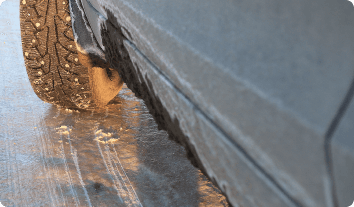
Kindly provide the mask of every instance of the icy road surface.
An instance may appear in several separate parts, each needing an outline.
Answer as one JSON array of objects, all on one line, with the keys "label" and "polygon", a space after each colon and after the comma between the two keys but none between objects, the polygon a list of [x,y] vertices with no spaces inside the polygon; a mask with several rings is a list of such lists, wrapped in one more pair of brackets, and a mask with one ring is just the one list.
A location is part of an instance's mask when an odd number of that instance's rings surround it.
[{"label": "icy road surface", "polygon": [[136,98],[132,92],[125,87],[115,99],[113,104],[99,111],[93,112],[81,112],[66,110],[43,102],[36,97],[28,81],[23,59],[21,45],[19,19],[19,0],[10,0],[2,3],[0,7],[0,203],[6,206],[126,206],[227,206],[225,198],[198,169],[194,168],[186,158],[184,149],[174,142],[169,140],[166,132],[158,130],[156,124],[141,100]]}]

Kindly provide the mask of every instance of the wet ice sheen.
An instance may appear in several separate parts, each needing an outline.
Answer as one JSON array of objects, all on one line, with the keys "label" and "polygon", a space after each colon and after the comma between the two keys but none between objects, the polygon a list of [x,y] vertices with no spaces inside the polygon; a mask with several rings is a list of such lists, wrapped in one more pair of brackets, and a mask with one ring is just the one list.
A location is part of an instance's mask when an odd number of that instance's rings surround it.
[{"label": "wet ice sheen", "polygon": [[8,0],[1,5],[0,10],[0,143],[0,202],[6,206],[223,206],[227,205],[225,199],[200,171],[194,168],[186,158],[184,148],[167,139],[167,134],[163,131],[158,131],[156,124],[142,101],[136,98],[130,90],[125,87],[111,105],[99,111],[91,112],[81,112],[54,107],[39,100],[33,92],[27,77],[23,61],[21,45],[19,21],[19,0]]}]

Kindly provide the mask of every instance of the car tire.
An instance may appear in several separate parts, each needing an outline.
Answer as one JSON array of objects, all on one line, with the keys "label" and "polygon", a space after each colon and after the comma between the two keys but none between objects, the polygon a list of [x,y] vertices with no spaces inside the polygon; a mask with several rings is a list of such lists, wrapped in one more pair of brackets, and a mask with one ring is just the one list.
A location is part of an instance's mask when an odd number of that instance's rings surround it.
[{"label": "car tire", "polygon": [[123,84],[117,71],[110,69],[107,64],[102,63],[98,64],[87,54],[78,51],[74,37],[72,27],[68,0],[20,0],[20,23],[23,53],[28,77],[34,91],[39,98],[46,102],[70,108],[83,109],[90,109],[105,105],[117,95]]}]

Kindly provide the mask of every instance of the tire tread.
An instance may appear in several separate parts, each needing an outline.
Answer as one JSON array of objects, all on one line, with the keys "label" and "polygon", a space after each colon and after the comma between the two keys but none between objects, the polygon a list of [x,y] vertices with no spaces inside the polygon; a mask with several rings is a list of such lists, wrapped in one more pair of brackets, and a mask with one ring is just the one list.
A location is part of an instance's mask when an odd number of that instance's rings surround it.
[{"label": "tire tread", "polygon": [[91,98],[92,96],[89,82],[88,69],[79,63],[77,48],[73,36],[68,0],[20,0],[20,20],[22,44],[24,58],[28,77],[34,91],[40,99],[46,102],[70,108],[88,109],[93,107],[94,104]]}]

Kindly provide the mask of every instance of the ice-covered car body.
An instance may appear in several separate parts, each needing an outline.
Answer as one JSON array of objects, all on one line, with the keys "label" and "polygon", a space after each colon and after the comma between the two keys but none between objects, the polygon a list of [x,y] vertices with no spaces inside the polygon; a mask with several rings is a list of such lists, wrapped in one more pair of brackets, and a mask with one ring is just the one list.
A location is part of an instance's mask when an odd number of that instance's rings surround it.
[{"label": "ice-covered car body", "polygon": [[189,152],[195,156],[194,162],[218,185],[233,206],[349,206],[354,199],[354,104],[352,100],[354,91],[354,45],[352,39],[354,35],[354,8],[350,2],[328,0],[277,1],[177,0],[70,0],[72,22],[75,38],[81,50],[97,56],[118,70],[123,79],[136,94],[144,99],[160,126],[170,132],[170,136],[185,145]]}]

